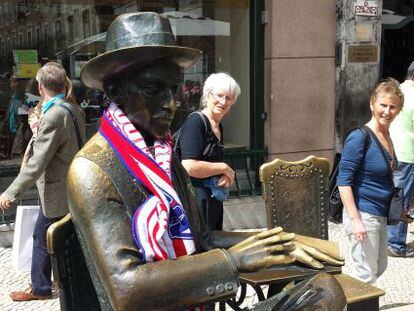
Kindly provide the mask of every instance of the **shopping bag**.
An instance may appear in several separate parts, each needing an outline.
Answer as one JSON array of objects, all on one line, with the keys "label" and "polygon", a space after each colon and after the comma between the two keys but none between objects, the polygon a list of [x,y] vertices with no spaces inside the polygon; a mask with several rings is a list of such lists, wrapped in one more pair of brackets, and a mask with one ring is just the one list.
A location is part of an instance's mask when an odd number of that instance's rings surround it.
[{"label": "shopping bag", "polygon": [[35,225],[39,212],[40,206],[17,206],[14,237],[13,239],[12,258],[13,266],[18,274],[22,273],[29,272],[31,268],[32,253],[33,239],[33,234]]}]

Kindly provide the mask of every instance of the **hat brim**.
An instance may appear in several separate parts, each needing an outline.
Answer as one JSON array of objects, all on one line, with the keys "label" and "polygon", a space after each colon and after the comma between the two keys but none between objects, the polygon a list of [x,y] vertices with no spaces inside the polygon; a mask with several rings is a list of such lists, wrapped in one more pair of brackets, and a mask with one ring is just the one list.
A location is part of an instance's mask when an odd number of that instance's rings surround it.
[{"label": "hat brim", "polygon": [[174,46],[140,46],[120,49],[103,53],[90,60],[82,67],[80,76],[83,83],[88,87],[103,91],[103,81],[107,78],[123,72],[132,67],[137,67],[144,66],[156,60],[167,59],[184,69],[188,68],[192,65],[201,57],[202,53],[200,50],[186,47]]}]

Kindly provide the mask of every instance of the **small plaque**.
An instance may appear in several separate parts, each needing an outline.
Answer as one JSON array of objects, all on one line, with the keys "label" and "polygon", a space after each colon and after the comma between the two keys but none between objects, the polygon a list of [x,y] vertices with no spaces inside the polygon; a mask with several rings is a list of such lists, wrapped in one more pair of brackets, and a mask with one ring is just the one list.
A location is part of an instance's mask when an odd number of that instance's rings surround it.
[{"label": "small plaque", "polygon": [[355,0],[354,9],[354,13],[355,15],[364,16],[377,16],[378,14],[378,1],[376,0]]},{"label": "small plaque", "polygon": [[378,62],[378,49],[377,45],[350,45],[352,46],[348,46],[348,62],[351,63],[374,62]]}]

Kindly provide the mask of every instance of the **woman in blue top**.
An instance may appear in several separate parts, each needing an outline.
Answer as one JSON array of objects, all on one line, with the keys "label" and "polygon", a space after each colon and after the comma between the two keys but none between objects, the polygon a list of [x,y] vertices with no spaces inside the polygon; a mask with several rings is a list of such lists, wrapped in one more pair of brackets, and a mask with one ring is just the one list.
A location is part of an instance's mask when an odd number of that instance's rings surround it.
[{"label": "woman in blue top", "polygon": [[[337,183],[344,206],[343,223],[344,229],[350,238],[352,258],[355,265],[355,277],[365,282],[372,284],[385,271],[387,264],[387,230],[386,223],[392,191],[392,186],[389,180],[389,169],[381,153],[380,147],[371,136],[364,156],[364,132],[358,129],[350,133],[345,142],[339,168]],[[388,79],[387,81],[379,83],[374,90],[370,99],[370,107],[372,114],[372,119],[365,125],[371,130],[369,135],[375,135],[383,148],[390,166],[394,171],[397,162],[389,132],[390,124],[401,110],[403,103],[403,95],[399,88],[399,83],[393,79]]]}]

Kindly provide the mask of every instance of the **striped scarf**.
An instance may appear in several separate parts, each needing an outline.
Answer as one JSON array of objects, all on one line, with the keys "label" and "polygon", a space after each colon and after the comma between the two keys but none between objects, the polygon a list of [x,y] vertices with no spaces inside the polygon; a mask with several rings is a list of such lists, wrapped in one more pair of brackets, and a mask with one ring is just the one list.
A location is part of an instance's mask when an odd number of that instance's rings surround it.
[{"label": "striped scarf", "polygon": [[190,229],[189,222],[176,191],[174,190],[171,178],[172,139],[169,133],[165,139],[159,139],[154,141],[154,157],[151,153],[142,136],[119,107],[113,102],[104,113],[99,131],[104,136],[119,158],[134,178],[151,194],[147,200],[136,209],[132,218],[132,231],[134,240],[145,261],[152,261],[172,259],[195,252],[194,238]]}]

